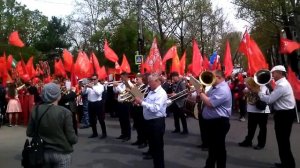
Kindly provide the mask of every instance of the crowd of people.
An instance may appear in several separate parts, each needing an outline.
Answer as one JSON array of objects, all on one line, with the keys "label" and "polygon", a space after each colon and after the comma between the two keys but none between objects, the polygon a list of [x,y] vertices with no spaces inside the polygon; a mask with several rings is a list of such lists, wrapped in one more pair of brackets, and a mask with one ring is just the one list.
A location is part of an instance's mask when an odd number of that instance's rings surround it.
[{"label": "crowd of people", "polygon": [[[189,134],[186,118],[193,114],[187,107],[187,101],[195,102],[191,106],[197,106],[199,113],[193,117],[198,117],[202,144],[197,146],[208,153],[205,168],[226,168],[226,136],[230,128],[230,116],[235,111],[240,113],[240,121],[245,121],[246,113],[248,117],[248,131],[245,139],[237,144],[242,147],[252,147],[252,141],[254,137],[257,125],[259,126],[258,144],[252,148],[259,150],[265,147],[267,135],[267,123],[270,112],[274,113],[275,129],[281,163],[276,163],[274,167],[295,168],[295,163],[291,149],[289,138],[291,133],[292,125],[295,118],[295,100],[291,86],[285,77],[287,72],[283,66],[279,65],[272,68],[270,72],[276,84],[275,88],[270,87],[270,83],[260,86],[251,78],[240,72],[230,78],[225,78],[223,71],[217,70],[211,72],[214,79],[208,86],[199,88],[194,86],[189,76],[180,76],[177,72],[173,72],[168,75],[164,74],[136,74],[134,80],[130,79],[128,73],[122,73],[119,81],[108,82],[103,79],[99,80],[97,75],[93,75],[90,79],[80,79],[77,87],[72,87],[70,81],[66,80],[59,81],[55,80],[47,84],[29,81],[22,83],[8,82],[6,88],[0,87],[0,97],[1,113],[8,117],[8,126],[19,125],[21,120],[26,126],[28,123],[27,135],[32,136],[34,128],[34,122],[43,113],[47,113],[41,122],[39,132],[45,143],[45,161],[50,165],[64,165],[61,167],[70,167],[71,161],[72,145],[77,142],[78,129],[86,129],[91,128],[91,134],[89,138],[98,138],[97,121],[99,121],[102,133],[99,139],[105,139],[108,135],[105,122],[106,112],[113,117],[118,117],[120,125],[120,136],[116,137],[124,142],[131,139],[132,126],[137,132],[137,140],[131,144],[141,148],[149,147],[148,151],[142,154],[144,159],[153,159],[154,168],[164,168],[164,146],[165,118],[173,114],[174,120],[174,129],[172,133],[185,135]],[[131,91],[135,86],[145,96],[135,96]],[[266,106],[261,108],[257,106],[258,102],[265,102]],[[169,106],[168,101],[172,101]],[[133,122],[131,125],[131,117]]]}]

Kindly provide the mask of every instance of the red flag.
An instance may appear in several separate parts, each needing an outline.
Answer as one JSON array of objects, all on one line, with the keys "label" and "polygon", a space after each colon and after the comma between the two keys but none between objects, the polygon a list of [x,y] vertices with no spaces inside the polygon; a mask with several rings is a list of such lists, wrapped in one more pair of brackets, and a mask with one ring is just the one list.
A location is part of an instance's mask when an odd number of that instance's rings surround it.
[{"label": "red flag", "polygon": [[252,75],[259,70],[264,69],[268,69],[268,65],[266,61],[264,56],[254,40],[252,39],[251,38],[249,34],[245,31],[244,35],[239,47],[239,51],[243,53],[247,57],[248,61],[248,70],[249,76],[253,76]]},{"label": "red flag", "polygon": [[176,72],[180,73],[180,61],[177,53],[177,49],[175,47],[174,51],[175,49],[174,53],[175,53],[173,56],[172,60],[172,64],[170,72]]},{"label": "red flag", "polygon": [[8,78],[8,74],[6,64],[7,64],[6,61],[6,56],[5,54],[1,57],[0,58],[0,77],[2,77],[2,84],[6,84],[6,82]]},{"label": "red flag", "polygon": [[193,75],[198,76],[199,76],[203,69],[202,64],[203,64],[203,60],[202,56],[198,47],[198,45],[195,39],[193,41],[193,50],[192,65],[192,71]]},{"label": "red flag", "polygon": [[33,56],[31,56],[27,62],[26,66],[27,74],[28,74],[30,78],[32,78],[36,75],[36,71],[34,67],[33,60]]},{"label": "red flag", "polygon": [[210,64],[208,59],[205,55],[203,58],[203,70],[209,70],[210,66]]},{"label": "red flag", "polygon": [[294,73],[290,67],[288,67],[288,71],[287,78],[290,83],[293,90],[294,94],[296,100],[300,100],[300,82],[297,77],[295,73],[295,71]]},{"label": "red flag", "polygon": [[13,59],[12,55],[9,55],[7,59],[7,70],[11,70],[12,65],[13,61]]},{"label": "red flag", "polygon": [[107,75],[106,71],[105,66],[103,66],[100,68],[99,75],[99,79],[104,79],[108,76]]},{"label": "red flag", "polygon": [[115,70],[116,74],[121,74],[122,72],[122,70],[118,62],[116,60],[115,64],[115,68],[116,72]]},{"label": "red flag", "polygon": [[128,73],[131,73],[130,64],[129,64],[125,54],[123,54],[123,57],[121,67],[122,71],[124,71]]},{"label": "red flag", "polygon": [[8,39],[9,40],[9,44],[15,46],[19,47],[23,47],[25,46],[23,42],[22,41],[19,36],[18,31],[15,31],[11,33]]},{"label": "red flag", "polygon": [[70,78],[71,84],[74,88],[78,83],[78,81],[75,73],[74,72],[73,68],[74,66],[73,67],[72,65]]},{"label": "red flag", "polygon": [[150,50],[150,52],[146,60],[145,64],[148,64],[145,66],[149,66],[151,74],[152,73],[161,73],[161,72],[163,69],[162,61],[159,50],[157,45],[157,41],[155,37],[154,39]]},{"label": "red flag", "polygon": [[22,66],[21,61],[18,61],[17,65],[16,66],[16,71],[18,76],[22,76],[24,73],[23,67]]},{"label": "red flag", "polygon": [[180,60],[180,72],[178,72],[182,75],[184,75],[185,71],[186,63],[186,53],[185,51],[181,59]]},{"label": "red flag", "polygon": [[118,57],[116,53],[109,47],[107,40],[105,40],[104,49],[104,54],[107,59],[113,62],[117,62],[118,61]]},{"label": "red flag", "polygon": [[229,41],[227,39],[226,44],[224,59],[224,66],[225,70],[224,71],[225,77],[231,76],[233,69],[233,65],[231,53]]},{"label": "red flag", "polygon": [[78,54],[77,60],[76,61],[74,65],[74,72],[76,76],[80,79],[84,78],[88,78],[92,76],[93,74],[93,69],[91,65],[92,65],[90,61],[85,52],[80,51]]},{"label": "red flag", "polygon": [[168,60],[174,57],[175,54],[176,56],[177,50],[177,49],[175,45],[171,47],[167,52],[163,58],[163,61],[162,62],[164,63]]},{"label": "red flag", "polygon": [[61,59],[57,59],[56,61],[55,59],[54,68],[54,74],[57,76],[64,77],[65,79],[66,75],[66,74],[63,63],[62,63]]},{"label": "red flag", "polygon": [[73,64],[73,58],[72,54],[67,50],[65,49],[64,48],[63,53],[64,67],[66,71],[71,72]]},{"label": "red flag", "polygon": [[90,59],[91,60],[93,65],[92,65],[95,72],[98,76],[98,79],[102,79],[100,77],[101,73],[100,75],[101,72],[99,71],[101,70],[99,62],[97,58],[94,53],[92,53]]},{"label": "red flag", "polygon": [[177,49],[175,45],[171,47],[167,52],[163,58],[162,63],[163,65],[162,70],[165,71],[167,70],[165,68],[167,60],[171,59],[172,57],[173,59],[177,52]]},{"label": "red flag", "polygon": [[279,52],[282,54],[289,54],[296,50],[300,48],[300,43],[295,41],[290,40],[285,38],[280,38],[280,48]]}]

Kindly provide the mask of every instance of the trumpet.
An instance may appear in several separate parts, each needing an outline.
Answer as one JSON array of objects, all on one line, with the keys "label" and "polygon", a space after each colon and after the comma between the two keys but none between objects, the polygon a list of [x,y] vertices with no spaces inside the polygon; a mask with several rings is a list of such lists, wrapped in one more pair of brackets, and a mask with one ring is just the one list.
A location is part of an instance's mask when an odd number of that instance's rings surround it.
[{"label": "trumpet", "polygon": [[112,81],[111,82],[107,82],[103,83],[106,84],[108,86],[114,86],[112,85],[116,82],[117,83],[122,83],[122,81]]}]

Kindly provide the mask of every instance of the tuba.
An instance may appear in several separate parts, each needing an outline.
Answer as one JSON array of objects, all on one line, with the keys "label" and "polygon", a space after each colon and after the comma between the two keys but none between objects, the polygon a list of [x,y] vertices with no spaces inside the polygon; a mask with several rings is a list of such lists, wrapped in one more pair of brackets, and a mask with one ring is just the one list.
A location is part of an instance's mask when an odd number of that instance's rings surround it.
[{"label": "tuba", "polygon": [[212,72],[208,71],[205,71],[201,73],[199,77],[199,80],[201,84],[205,86],[209,86],[215,83],[216,78],[214,74]]},{"label": "tuba", "polygon": [[272,79],[272,75],[270,71],[266,69],[264,69],[257,71],[254,75],[254,79],[255,83],[261,86],[268,84]]}]

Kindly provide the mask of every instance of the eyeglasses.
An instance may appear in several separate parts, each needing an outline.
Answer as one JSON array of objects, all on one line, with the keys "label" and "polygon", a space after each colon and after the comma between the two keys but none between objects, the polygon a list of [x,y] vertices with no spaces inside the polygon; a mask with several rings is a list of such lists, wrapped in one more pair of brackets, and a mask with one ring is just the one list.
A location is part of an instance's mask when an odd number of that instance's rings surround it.
[{"label": "eyeglasses", "polygon": [[98,79],[93,79],[93,78],[90,80],[96,80]]}]

